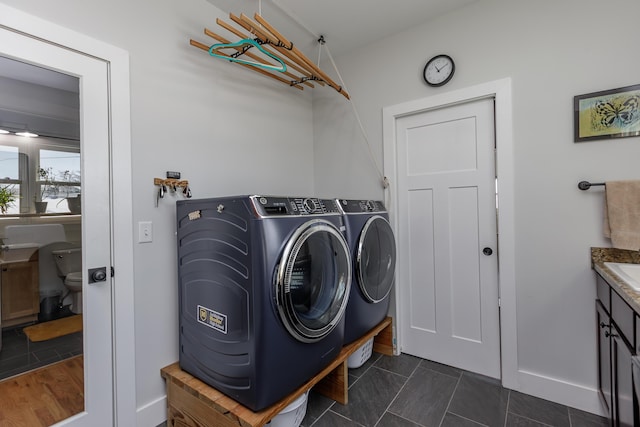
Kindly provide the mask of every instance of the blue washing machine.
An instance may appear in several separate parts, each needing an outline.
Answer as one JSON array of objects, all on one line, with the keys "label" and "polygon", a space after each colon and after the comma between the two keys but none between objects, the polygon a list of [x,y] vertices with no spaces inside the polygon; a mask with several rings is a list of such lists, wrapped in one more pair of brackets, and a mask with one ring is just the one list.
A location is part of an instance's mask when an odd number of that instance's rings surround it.
[{"label": "blue washing machine", "polygon": [[389,222],[388,214],[383,203],[379,201],[363,200],[351,200],[339,199],[339,205],[343,212],[348,242],[354,268],[350,296],[345,316],[345,345],[360,338],[386,318],[389,309],[390,293],[394,283],[396,259],[396,248],[394,234]]},{"label": "blue washing machine", "polygon": [[344,315],[350,291],[352,263],[344,232],[343,217],[336,201],[311,198],[239,196],[233,197],[177,201],[177,227],[179,302],[179,360],[181,368],[254,411],[258,411],[278,401],[299,387],[329,364],[339,353],[343,345]]}]

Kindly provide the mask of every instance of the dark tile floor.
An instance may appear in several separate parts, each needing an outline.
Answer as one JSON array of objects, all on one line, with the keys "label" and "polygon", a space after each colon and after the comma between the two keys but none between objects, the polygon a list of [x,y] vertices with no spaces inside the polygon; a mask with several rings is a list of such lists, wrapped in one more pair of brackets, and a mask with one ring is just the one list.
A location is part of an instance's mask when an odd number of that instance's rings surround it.
[{"label": "dark tile floor", "polygon": [[2,347],[0,351],[0,380],[74,356],[82,354],[83,350],[83,334],[80,332],[41,342],[27,344],[27,339],[20,327],[2,331]]},{"label": "dark tile floor", "polygon": [[[503,388],[499,381],[408,355],[390,357],[375,354],[361,368],[349,370],[349,404],[342,405],[311,391],[302,427],[465,427],[493,426],[500,427],[538,427],[547,426],[570,427],[608,427],[607,419],[562,405]],[[166,427],[165,422],[157,427]]]},{"label": "dark tile floor", "polygon": [[476,427],[480,426],[521,427],[551,426],[582,427],[605,427],[609,425],[606,419],[562,405],[503,388],[496,380],[404,354],[397,357],[382,356],[374,353],[373,357],[362,367],[350,370],[349,404],[342,405],[311,391],[309,398],[306,415],[302,423],[302,427],[340,427],[344,426],[407,427],[425,426],[430,427]]}]

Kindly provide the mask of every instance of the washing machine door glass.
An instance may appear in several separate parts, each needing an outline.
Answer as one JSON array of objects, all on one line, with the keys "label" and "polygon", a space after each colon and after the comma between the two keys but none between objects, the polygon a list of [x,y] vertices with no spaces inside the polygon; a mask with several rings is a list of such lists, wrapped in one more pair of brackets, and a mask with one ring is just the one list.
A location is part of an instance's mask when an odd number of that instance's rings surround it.
[{"label": "washing machine door glass", "polygon": [[381,216],[373,216],[366,222],[360,235],[356,256],[356,270],[358,285],[364,296],[370,303],[377,303],[386,298],[390,292],[394,282],[396,255],[395,241],[392,229],[388,221]]},{"label": "washing machine door glass", "polygon": [[348,299],[351,281],[351,262],[346,241],[338,229],[328,221],[316,219],[306,223],[297,230],[287,244],[277,269],[276,280],[276,297],[277,307],[280,317],[288,331],[298,340],[304,342],[312,342],[320,340],[334,329],[342,318]]}]

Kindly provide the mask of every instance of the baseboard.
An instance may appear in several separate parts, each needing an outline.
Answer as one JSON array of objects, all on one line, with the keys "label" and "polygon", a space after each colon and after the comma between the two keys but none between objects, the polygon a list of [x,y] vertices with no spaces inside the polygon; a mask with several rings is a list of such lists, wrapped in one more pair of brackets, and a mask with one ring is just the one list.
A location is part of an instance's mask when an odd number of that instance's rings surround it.
[{"label": "baseboard", "polygon": [[597,391],[596,389],[553,378],[519,369],[518,374],[518,384],[519,388],[517,391],[584,411],[602,416],[606,416]]},{"label": "baseboard", "polygon": [[148,403],[137,409],[136,414],[136,425],[139,427],[155,427],[167,420],[167,396],[163,396],[156,400]]}]

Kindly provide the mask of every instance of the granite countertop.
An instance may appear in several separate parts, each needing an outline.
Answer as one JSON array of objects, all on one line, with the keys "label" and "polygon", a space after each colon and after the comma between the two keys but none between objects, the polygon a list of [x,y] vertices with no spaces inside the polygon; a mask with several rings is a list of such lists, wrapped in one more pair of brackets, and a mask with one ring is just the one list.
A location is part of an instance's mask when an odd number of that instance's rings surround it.
[{"label": "granite countertop", "polygon": [[613,248],[603,248],[591,247],[591,254],[592,268],[604,278],[607,282],[631,307],[636,313],[640,314],[640,292],[636,291],[628,285],[607,267],[603,264],[606,262],[629,263],[640,264],[640,251],[636,251]]}]

